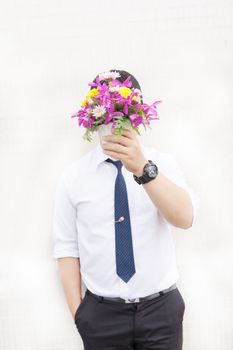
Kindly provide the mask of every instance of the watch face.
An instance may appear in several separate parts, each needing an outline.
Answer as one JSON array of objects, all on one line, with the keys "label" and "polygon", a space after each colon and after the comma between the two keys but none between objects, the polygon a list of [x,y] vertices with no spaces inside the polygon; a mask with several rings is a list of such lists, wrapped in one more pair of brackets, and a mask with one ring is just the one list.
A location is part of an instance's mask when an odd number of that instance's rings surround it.
[{"label": "watch face", "polygon": [[146,167],[146,171],[149,177],[155,177],[157,173],[156,170],[156,166],[154,165],[148,165],[150,166]]}]

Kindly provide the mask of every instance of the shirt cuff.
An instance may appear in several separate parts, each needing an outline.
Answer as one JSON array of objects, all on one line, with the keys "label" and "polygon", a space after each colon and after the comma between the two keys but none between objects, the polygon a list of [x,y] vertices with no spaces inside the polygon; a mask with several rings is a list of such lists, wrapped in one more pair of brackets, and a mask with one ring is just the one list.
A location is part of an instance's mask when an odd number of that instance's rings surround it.
[{"label": "shirt cuff", "polygon": [[54,251],[53,256],[54,260],[55,259],[63,257],[77,257],[75,258],[79,257],[79,251],[77,250],[62,250],[60,251]]}]

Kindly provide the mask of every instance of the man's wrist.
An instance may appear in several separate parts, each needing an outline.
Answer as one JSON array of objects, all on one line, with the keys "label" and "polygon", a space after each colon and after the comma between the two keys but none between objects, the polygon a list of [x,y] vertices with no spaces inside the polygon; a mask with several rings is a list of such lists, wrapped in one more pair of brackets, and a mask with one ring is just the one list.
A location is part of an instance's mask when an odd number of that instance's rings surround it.
[{"label": "man's wrist", "polygon": [[147,159],[144,159],[140,164],[136,172],[133,173],[138,177],[142,176],[143,175],[143,171],[144,167],[148,161]]}]

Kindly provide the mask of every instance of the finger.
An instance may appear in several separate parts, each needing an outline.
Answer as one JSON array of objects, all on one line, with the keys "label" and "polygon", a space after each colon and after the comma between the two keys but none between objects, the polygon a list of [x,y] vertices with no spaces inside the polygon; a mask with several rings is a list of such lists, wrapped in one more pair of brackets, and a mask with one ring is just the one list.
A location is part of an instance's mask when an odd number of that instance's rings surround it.
[{"label": "finger", "polygon": [[115,143],[107,143],[103,145],[103,150],[106,151],[110,151],[119,153],[123,154],[127,154],[128,150],[128,148],[122,145]]},{"label": "finger", "polygon": [[112,151],[106,151],[108,150],[104,151],[106,150],[102,151],[104,152],[104,154],[111,156],[116,159],[124,161],[124,159],[125,159],[123,154]]},{"label": "finger", "polygon": [[135,134],[134,130],[130,129],[123,129],[122,135],[126,137],[131,139],[135,139]]},{"label": "finger", "polygon": [[105,136],[104,140],[109,142],[116,143],[129,147],[130,145],[130,139],[125,136],[112,135],[109,135]]}]

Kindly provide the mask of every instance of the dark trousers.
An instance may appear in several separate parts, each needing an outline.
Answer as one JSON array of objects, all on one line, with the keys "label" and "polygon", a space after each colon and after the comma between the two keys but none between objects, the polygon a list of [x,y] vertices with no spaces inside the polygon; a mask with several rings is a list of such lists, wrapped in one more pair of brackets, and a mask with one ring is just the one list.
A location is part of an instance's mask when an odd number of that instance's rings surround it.
[{"label": "dark trousers", "polygon": [[183,317],[185,308],[185,304],[182,295],[177,288],[169,292],[153,299],[135,303],[123,303],[95,298],[94,296],[86,293],[77,310],[75,316],[75,323],[78,331],[82,339],[85,350],[181,350],[183,342]]}]

